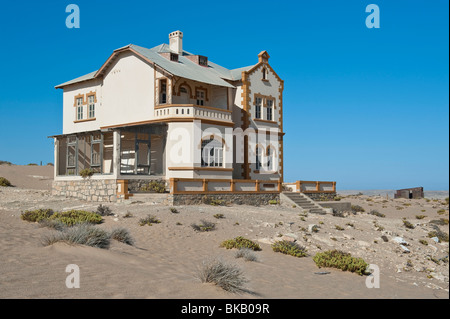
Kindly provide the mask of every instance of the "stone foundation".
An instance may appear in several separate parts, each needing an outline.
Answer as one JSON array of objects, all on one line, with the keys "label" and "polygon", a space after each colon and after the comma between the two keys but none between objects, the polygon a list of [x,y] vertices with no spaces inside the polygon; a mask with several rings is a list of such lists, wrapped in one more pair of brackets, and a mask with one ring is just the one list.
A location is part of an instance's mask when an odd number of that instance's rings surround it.
[{"label": "stone foundation", "polygon": [[336,193],[302,193],[307,196],[313,200],[318,202],[323,201],[334,201],[335,197],[336,197]]},{"label": "stone foundation", "polygon": [[216,205],[230,205],[230,204],[259,206],[264,205],[269,205],[269,201],[280,201],[280,193],[252,194],[234,194],[211,194],[207,195],[203,194],[170,194],[168,198],[169,204],[177,206],[180,205],[199,205],[203,204]]},{"label": "stone foundation", "polygon": [[131,193],[140,192],[142,188],[148,186],[149,183],[153,180],[160,181],[165,179],[161,178],[155,178],[153,179],[129,179],[128,182],[128,191]]},{"label": "stone foundation", "polygon": [[87,201],[100,202],[113,202],[117,201],[117,184],[116,180],[102,180],[84,179],[86,180],[68,181],[53,181],[52,188],[52,195],[70,197],[72,197]]}]

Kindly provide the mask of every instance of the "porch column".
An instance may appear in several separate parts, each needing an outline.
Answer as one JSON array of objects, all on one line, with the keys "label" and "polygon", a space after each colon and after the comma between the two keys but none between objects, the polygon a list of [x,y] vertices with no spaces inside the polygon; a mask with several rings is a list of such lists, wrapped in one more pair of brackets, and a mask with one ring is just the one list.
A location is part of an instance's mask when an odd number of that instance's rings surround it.
[{"label": "porch column", "polygon": [[59,169],[59,150],[60,144],[58,139],[56,138],[54,138],[54,175],[55,177],[58,175]]},{"label": "porch column", "polygon": [[114,130],[113,135],[113,174],[116,179],[117,179],[120,174],[120,158],[121,138],[120,131],[118,130]]}]

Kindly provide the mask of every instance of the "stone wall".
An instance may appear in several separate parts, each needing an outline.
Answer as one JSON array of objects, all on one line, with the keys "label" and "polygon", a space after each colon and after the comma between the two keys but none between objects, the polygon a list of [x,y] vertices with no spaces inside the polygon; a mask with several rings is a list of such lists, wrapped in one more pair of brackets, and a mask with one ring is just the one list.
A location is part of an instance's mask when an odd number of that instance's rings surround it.
[{"label": "stone wall", "polygon": [[84,179],[86,180],[68,181],[53,181],[52,188],[52,195],[70,197],[78,198],[82,200],[98,202],[113,202],[117,201],[117,184],[116,180],[104,180]]},{"label": "stone wall", "polygon": [[152,180],[161,181],[165,181],[161,178],[156,178],[152,179],[129,179],[128,182],[128,190],[130,193],[139,192],[140,192],[142,188],[148,186],[148,185]]},{"label": "stone wall", "polygon": [[334,201],[335,197],[336,197],[336,193],[302,193],[305,195],[312,199],[312,200],[320,202],[321,201]]},{"label": "stone wall", "polygon": [[216,205],[230,205],[230,204],[259,206],[262,205],[268,205],[270,201],[280,201],[280,197],[279,193],[251,194],[238,194],[211,194],[207,195],[203,194],[169,194],[168,200],[170,205],[199,205],[203,204]]}]

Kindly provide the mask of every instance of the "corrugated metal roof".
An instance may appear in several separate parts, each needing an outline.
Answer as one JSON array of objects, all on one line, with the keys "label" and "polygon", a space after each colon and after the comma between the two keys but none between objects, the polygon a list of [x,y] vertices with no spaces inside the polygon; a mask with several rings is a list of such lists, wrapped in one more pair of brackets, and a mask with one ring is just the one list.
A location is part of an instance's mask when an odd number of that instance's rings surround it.
[{"label": "corrugated metal roof", "polygon": [[[184,50],[183,54],[179,56],[178,62],[169,61],[168,59],[159,54],[162,53],[172,52],[167,44],[162,44],[150,49],[131,44],[114,51],[130,48],[173,75],[185,78],[204,83],[220,86],[234,88],[234,86],[226,81],[233,81],[240,80],[242,76],[242,71],[246,71],[254,66],[249,66],[231,70],[227,69],[208,60],[208,67],[201,66],[195,63],[185,56],[194,55]],[[68,85],[94,79],[95,74],[99,71],[95,71],[88,74],[61,84],[54,88],[61,88]]]}]

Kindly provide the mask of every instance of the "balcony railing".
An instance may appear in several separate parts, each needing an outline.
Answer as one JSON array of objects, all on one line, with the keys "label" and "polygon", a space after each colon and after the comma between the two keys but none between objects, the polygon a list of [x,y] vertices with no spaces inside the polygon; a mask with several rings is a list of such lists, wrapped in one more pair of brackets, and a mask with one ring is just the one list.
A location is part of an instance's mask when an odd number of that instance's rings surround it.
[{"label": "balcony railing", "polygon": [[310,193],[336,193],[336,181],[297,181],[294,183],[285,183],[284,186],[288,189],[293,192]]},{"label": "balcony railing", "polygon": [[185,118],[187,117],[199,119],[222,121],[232,123],[232,112],[228,110],[222,109],[206,106],[201,106],[190,104],[172,104],[168,105],[164,105],[156,106],[154,111],[154,115],[155,119],[180,118]]}]

